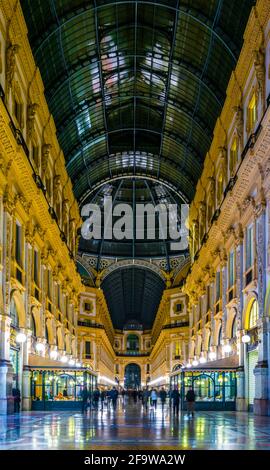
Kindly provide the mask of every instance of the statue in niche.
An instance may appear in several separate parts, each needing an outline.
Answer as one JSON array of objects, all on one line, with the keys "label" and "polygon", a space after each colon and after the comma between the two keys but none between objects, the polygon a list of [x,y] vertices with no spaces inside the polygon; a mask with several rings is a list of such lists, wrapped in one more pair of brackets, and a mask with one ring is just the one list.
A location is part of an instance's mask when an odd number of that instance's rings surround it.
[{"label": "statue in niche", "polygon": [[264,103],[265,82],[265,54],[264,49],[261,45],[259,49],[254,51],[254,66],[257,80],[258,84],[258,88],[262,98],[262,99]]},{"label": "statue in niche", "polygon": [[11,87],[14,78],[16,62],[16,55],[21,47],[17,44],[10,44],[7,49],[6,54],[6,77],[9,87]]},{"label": "statue in niche", "polygon": [[28,135],[29,139],[31,139],[33,135],[34,131],[34,127],[35,117],[37,110],[39,106],[37,103],[33,103],[33,104],[28,105],[27,112],[27,125]]},{"label": "statue in niche", "polygon": [[42,163],[42,168],[43,172],[45,172],[47,168],[49,161],[50,152],[51,148],[51,144],[44,143],[42,147],[42,160],[41,165]]},{"label": "statue in niche", "polygon": [[242,148],[243,136],[244,120],[243,115],[243,111],[242,107],[238,106],[237,106],[233,108],[233,110],[235,113],[235,127],[238,138],[240,143]]}]

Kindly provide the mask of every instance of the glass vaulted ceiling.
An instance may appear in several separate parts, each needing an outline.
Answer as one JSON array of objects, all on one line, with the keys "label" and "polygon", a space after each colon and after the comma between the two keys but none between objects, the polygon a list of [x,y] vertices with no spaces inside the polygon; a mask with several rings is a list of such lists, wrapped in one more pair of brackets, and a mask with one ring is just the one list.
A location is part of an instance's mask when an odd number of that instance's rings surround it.
[{"label": "glass vaulted ceiling", "polygon": [[81,204],[104,183],[120,176],[141,176],[164,182],[178,192],[182,199],[188,201],[192,200],[205,155],[209,148],[215,123],[223,105],[227,84],[241,49],[243,32],[254,0],[158,0],[154,1],[64,0],[21,0],[28,27],[30,42],[44,82],[47,101],[56,123],[59,141],[65,154],[68,171],[73,182],[75,195]]}]

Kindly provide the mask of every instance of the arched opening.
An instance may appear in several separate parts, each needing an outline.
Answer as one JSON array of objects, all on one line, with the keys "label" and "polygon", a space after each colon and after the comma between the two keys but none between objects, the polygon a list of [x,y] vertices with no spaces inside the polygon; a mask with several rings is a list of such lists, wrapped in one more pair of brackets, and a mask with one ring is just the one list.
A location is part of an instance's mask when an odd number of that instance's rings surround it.
[{"label": "arched opening", "polygon": [[253,298],[250,301],[247,307],[245,318],[245,322],[244,326],[250,339],[249,343],[247,345],[247,360],[248,392],[248,407],[249,411],[253,411],[254,400],[255,396],[255,379],[254,370],[257,364],[258,360],[258,329],[257,327],[259,315],[258,303],[257,299]]},{"label": "arched opening", "polygon": [[249,331],[257,327],[257,322],[259,317],[258,304],[257,300],[255,299],[253,299],[250,303],[247,310],[245,322],[245,329]]},{"label": "arched opening", "polygon": [[126,389],[133,389],[137,390],[140,389],[141,383],[141,369],[139,365],[134,363],[133,363],[126,365],[125,371],[124,384]]},{"label": "arched opening", "polygon": [[129,334],[127,337],[127,348],[126,346],[127,351],[134,352],[139,351],[139,338],[137,335],[133,334]]},{"label": "arched opening", "polygon": [[32,312],[30,320],[31,326],[30,326],[31,328],[32,334],[35,338],[37,336],[36,325],[35,319],[33,313]]},{"label": "arched opening", "polygon": [[19,317],[15,301],[13,296],[12,296],[10,304],[10,308],[11,324],[14,328],[18,328],[19,326]]}]

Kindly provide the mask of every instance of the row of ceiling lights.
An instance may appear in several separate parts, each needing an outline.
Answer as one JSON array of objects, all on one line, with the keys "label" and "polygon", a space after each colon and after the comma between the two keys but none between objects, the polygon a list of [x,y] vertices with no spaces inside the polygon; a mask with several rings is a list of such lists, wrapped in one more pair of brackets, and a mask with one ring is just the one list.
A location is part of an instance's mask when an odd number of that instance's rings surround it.
[{"label": "row of ceiling lights", "polygon": [[[61,355],[56,349],[50,351],[50,359],[54,360],[58,360],[63,363],[67,363],[71,366],[75,366],[79,368],[82,367],[82,364],[71,357],[65,354]],[[27,337],[23,332],[19,332],[16,337],[16,342],[20,344],[24,344],[26,342],[27,338]],[[44,353],[46,348],[44,344],[39,342],[37,342],[35,348],[38,353]]]},{"label": "row of ceiling lights", "polygon": [[[198,363],[203,364],[207,362],[207,359],[203,356],[202,356],[198,359],[200,360],[194,359],[191,364],[189,361],[183,368],[190,368],[193,366],[195,367],[199,365],[200,364]],[[229,344],[227,344],[223,346],[223,353],[227,354],[231,352],[232,350],[232,346]],[[251,340],[251,337],[247,334],[246,334],[242,336],[242,341],[244,344],[248,344]],[[216,352],[212,351],[209,354],[209,358],[211,361],[217,359],[217,355]]]}]

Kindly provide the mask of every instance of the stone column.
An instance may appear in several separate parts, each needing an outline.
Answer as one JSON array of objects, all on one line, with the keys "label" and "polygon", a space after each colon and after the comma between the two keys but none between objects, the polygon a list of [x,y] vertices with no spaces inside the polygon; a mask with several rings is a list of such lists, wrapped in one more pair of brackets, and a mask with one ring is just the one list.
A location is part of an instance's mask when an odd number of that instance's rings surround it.
[{"label": "stone column", "polygon": [[258,334],[259,347],[258,348],[258,363],[254,369],[255,379],[255,387],[254,414],[263,415],[268,415],[270,412],[270,405],[268,385],[269,371],[269,331],[270,333],[269,317],[265,315],[264,306],[266,291],[266,219],[264,207],[263,205],[256,221],[257,235],[257,263],[258,285],[258,299],[259,311]]},{"label": "stone column", "polygon": [[2,414],[13,413],[14,409],[14,404],[12,394],[12,387],[13,373],[11,364],[9,360],[9,352],[10,324],[10,317],[0,313],[0,415]]},{"label": "stone column", "polygon": [[258,330],[259,346],[258,351],[259,355],[258,362],[254,370],[255,378],[255,387],[254,410],[254,414],[259,415],[270,415],[270,410],[269,389],[268,385],[269,379],[269,370],[268,366],[269,356],[270,332],[270,325],[269,318],[264,318],[259,321]]}]

